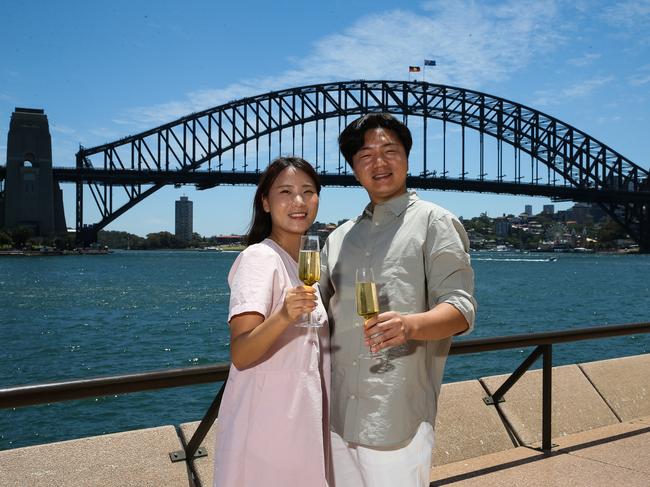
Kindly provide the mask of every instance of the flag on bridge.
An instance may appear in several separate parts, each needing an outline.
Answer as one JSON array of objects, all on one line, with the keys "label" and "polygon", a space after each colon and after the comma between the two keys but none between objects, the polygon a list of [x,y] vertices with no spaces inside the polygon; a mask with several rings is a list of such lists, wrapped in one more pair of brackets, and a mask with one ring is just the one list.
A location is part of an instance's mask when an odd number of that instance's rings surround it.
[{"label": "flag on bridge", "polygon": [[436,66],[436,62],[435,60],[431,60],[425,59],[424,62],[424,66]]},{"label": "flag on bridge", "polygon": [[421,71],[421,68],[418,66],[409,66],[409,73],[416,73]]}]

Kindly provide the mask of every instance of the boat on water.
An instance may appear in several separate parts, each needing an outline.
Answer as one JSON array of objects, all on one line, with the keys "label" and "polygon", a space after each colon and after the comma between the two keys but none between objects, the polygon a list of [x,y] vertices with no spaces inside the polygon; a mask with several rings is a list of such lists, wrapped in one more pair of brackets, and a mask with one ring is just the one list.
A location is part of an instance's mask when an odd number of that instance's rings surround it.
[{"label": "boat on water", "polygon": [[104,255],[113,253],[114,252],[107,247],[91,247],[87,248],[77,248],[70,251],[64,251],[65,254],[76,255],[76,254],[91,255]]},{"label": "boat on water", "polygon": [[219,246],[209,246],[197,249],[200,252],[221,252],[224,250]]}]

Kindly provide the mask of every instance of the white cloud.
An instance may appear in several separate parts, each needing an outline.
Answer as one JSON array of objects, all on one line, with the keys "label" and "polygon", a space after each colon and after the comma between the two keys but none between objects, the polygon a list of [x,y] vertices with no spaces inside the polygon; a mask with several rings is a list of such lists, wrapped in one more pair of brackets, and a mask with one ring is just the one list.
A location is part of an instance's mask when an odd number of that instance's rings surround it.
[{"label": "white cloud", "polygon": [[628,81],[630,85],[635,86],[642,86],[650,83],[650,64],[641,67],[637,71],[637,73],[632,76]]},{"label": "white cloud", "polygon": [[123,131],[119,131],[115,129],[111,128],[103,127],[96,127],[89,130],[89,134],[91,134],[95,140],[106,141],[120,137],[124,137]]},{"label": "white cloud", "polygon": [[641,86],[650,83],[650,74],[648,74],[648,75],[636,77],[630,80],[630,84],[634,85],[635,86]]},{"label": "white cloud", "polygon": [[408,79],[408,65],[422,65],[424,59],[436,59],[438,65],[426,71],[428,81],[479,89],[484,84],[508,79],[513,73],[525,67],[543,53],[556,48],[564,42],[558,27],[558,8],[553,0],[543,2],[511,0],[502,4],[492,5],[465,0],[460,2],[429,2],[423,5],[423,11],[395,10],[371,14],[361,18],[340,32],[325,37],[315,42],[311,53],[301,59],[293,59],[291,68],[282,73],[258,79],[248,79],[226,87],[187,93],[184,99],[151,106],[133,108],[114,122],[143,128],[149,128],[229,101],[278,89],[330,81],[358,79]]},{"label": "white cloud", "polygon": [[534,93],[535,98],[531,106],[547,106],[555,104],[560,104],[570,99],[589,96],[597,89],[615,80],[613,76],[603,76],[580,81],[572,84],[564,88],[560,88],[551,90],[539,90]]},{"label": "white cloud", "polygon": [[596,60],[601,58],[601,54],[597,53],[587,53],[581,56],[573,58],[567,60],[567,63],[574,66],[581,67],[586,66],[591,64]]},{"label": "white cloud", "polygon": [[604,9],[601,16],[603,21],[613,27],[614,31],[614,36],[628,41],[631,47],[638,48],[638,46],[647,47],[650,43],[650,0],[626,0],[621,2],[613,2]]},{"label": "white cloud", "polygon": [[[614,2],[605,9],[603,13],[603,18],[609,23],[620,26],[621,24],[627,28],[634,28],[646,25],[650,22],[650,0],[625,0],[627,1]],[[649,34],[646,31],[646,36]]]},{"label": "white cloud", "polygon": [[561,91],[561,96],[565,98],[582,97],[589,95],[598,88],[613,81],[614,77],[612,76],[608,76],[604,77],[599,77],[583,81],[575,84],[566,88]]},{"label": "white cloud", "polygon": [[596,122],[599,124],[604,125],[609,125],[614,124],[619,122],[624,119],[620,115],[616,115],[614,116],[601,116],[596,118]]},{"label": "white cloud", "polygon": [[51,124],[51,130],[54,132],[67,135],[72,135],[77,133],[76,129],[64,125],[58,124]]}]

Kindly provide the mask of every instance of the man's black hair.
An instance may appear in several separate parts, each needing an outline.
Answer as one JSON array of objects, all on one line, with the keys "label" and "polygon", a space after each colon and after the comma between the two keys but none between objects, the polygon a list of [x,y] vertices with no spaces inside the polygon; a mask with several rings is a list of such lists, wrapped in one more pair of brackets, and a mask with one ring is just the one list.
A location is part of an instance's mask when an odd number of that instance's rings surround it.
[{"label": "man's black hair", "polygon": [[412,137],[409,128],[391,115],[387,113],[369,113],[358,118],[350,123],[340,134],[338,140],[340,150],[345,159],[352,168],[353,165],[352,158],[364,144],[365,134],[368,130],[379,128],[389,129],[394,132],[402,144],[408,157],[412,144]]}]

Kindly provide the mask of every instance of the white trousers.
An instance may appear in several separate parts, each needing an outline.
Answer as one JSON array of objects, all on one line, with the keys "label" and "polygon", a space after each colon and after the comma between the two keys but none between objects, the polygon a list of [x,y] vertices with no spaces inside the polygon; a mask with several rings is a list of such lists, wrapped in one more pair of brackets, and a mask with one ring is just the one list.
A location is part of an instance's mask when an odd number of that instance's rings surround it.
[{"label": "white trousers", "polygon": [[404,447],[393,450],[378,450],[347,442],[336,433],[331,431],[331,443],[333,462],[333,471],[334,487],[429,487],[432,452],[434,444],[434,433],[432,425],[427,422],[422,422],[412,440]]}]

